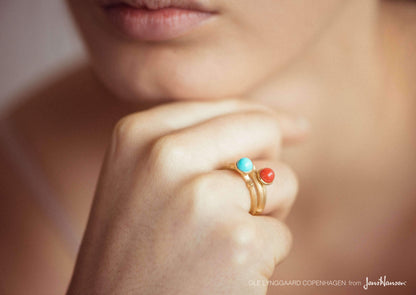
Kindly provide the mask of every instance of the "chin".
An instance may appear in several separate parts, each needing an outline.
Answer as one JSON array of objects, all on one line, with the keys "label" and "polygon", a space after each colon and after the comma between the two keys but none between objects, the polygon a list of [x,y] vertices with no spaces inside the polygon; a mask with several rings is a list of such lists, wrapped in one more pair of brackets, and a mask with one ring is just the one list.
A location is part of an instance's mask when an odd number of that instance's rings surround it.
[{"label": "chin", "polygon": [[[227,68],[215,63],[206,61],[193,64],[190,62],[182,63],[155,61],[149,66],[145,65],[119,68],[118,70],[114,66],[107,69],[99,68],[95,69],[97,74],[107,87],[118,97],[124,100],[136,102],[156,102],[199,100],[214,100],[237,97],[244,95],[257,81],[248,80],[256,75],[249,75],[249,77],[244,74],[251,71],[245,71],[238,66],[232,66],[231,64],[229,68],[234,70],[224,70]],[[241,81],[246,81],[246,83],[241,83]]]}]

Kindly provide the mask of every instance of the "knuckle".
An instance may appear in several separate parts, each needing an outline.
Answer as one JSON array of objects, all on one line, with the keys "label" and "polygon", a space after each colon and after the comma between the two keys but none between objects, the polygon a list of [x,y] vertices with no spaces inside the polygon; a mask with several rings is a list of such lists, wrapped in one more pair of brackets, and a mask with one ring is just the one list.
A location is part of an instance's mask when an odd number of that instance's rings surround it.
[{"label": "knuckle", "polygon": [[214,181],[211,176],[207,175],[202,175],[194,178],[191,184],[193,195],[194,198],[197,199],[202,198],[206,198],[207,193],[212,187],[213,183],[214,185]]},{"label": "knuckle", "polygon": [[290,248],[292,240],[292,234],[288,226],[284,223],[278,220],[276,220],[275,223],[275,229],[278,234],[278,239],[282,241],[285,241],[286,246],[289,248]]},{"label": "knuckle", "polygon": [[186,185],[187,194],[190,198],[189,203],[192,204],[192,210],[193,214],[199,219],[213,220],[213,219],[220,209],[221,202],[215,197],[215,193],[213,193],[213,188],[215,188],[216,182],[215,177],[211,175],[199,175],[194,178]]},{"label": "knuckle", "polygon": [[113,141],[117,142],[118,143],[123,143],[131,141],[134,138],[140,133],[139,130],[141,127],[141,121],[138,117],[137,115],[128,115],[119,120],[116,124],[114,128],[112,138],[113,136]]},{"label": "knuckle", "polygon": [[263,267],[263,274],[267,277],[271,277],[274,271],[275,267],[279,264],[286,258],[289,253],[292,246],[292,235],[288,227],[283,223],[276,220],[268,224],[263,232],[263,244],[262,249],[269,254],[264,256]]},{"label": "knuckle", "polygon": [[259,249],[259,243],[257,230],[254,222],[244,222],[246,223],[241,223],[228,227],[229,246],[232,250],[232,254],[231,258],[234,265],[244,265],[252,262],[251,254],[256,253]]},{"label": "knuckle", "polygon": [[184,144],[178,135],[166,135],[161,137],[155,141],[151,148],[149,159],[151,167],[153,167],[156,171],[160,172],[165,171],[177,171],[179,167],[184,165],[185,158],[187,157],[187,152]]},{"label": "knuckle", "polygon": [[275,246],[274,246],[276,250],[275,261],[275,265],[279,264],[289,253],[292,246],[292,240],[293,240],[291,231],[290,230],[285,224],[276,220],[275,225],[274,231],[275,239]]},{"label": "knuckle", "polygon": [[242,224],[240,223],[230,227],[230,236],[233,243],[233,244],[239,248],[243,248],[247,250],[251,250],[257,243],[257,234],[256,225],[252,222],[246,222]]},{"label": "knuckle", "polygon": [[209,239],[219,241],[218,247],[220,247],[225,255],[229,264],[235,266],[247,265],[253,262],[253,254],[260,250],[258,230],[256,223],[249,217],[240,215],[241,212],[234,214],[231,210],[227,216],[220,213],[225,209],[220,197],[215,194],[215,188],[218,182],[215,175],[209,174],[197,176],[182,187],[180,195],[187,207],[186,214],[192,220],[201,226],[204,230],[208,232]]}]

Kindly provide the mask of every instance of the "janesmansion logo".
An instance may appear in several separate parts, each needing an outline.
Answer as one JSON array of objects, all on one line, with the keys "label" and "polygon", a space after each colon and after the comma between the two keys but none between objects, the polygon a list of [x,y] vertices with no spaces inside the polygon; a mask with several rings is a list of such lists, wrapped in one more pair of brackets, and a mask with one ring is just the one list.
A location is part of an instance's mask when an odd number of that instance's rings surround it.
[{"label": "janesmansion logo", "polygon": [[366,280],[364,285],[363,286],[364,289],[367,290],[372,287],[381,287],[400,286],[405,286],[407,285],[407,281],[390,281],[386,278],[388,277],[384,275],[379,277],[378,280],[370,280],[369,277],[366,277]]}]

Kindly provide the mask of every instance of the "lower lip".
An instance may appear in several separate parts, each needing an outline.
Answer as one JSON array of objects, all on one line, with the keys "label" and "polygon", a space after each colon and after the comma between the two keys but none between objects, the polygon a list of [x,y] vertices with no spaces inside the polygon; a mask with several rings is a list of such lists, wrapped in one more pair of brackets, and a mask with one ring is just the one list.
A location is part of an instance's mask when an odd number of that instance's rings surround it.
[{"label": "lower lip", "polygon": [[105,8],[105,11],[113,25],[125,35],[134,39],[146,41],[161,41],[173,39],[184,35],[199,26],[211,17],[213,13],[194,10],[175,8],[166,8],[155,10],[151,10],[139,8],[135,8],[127,5],[119,5]]}]

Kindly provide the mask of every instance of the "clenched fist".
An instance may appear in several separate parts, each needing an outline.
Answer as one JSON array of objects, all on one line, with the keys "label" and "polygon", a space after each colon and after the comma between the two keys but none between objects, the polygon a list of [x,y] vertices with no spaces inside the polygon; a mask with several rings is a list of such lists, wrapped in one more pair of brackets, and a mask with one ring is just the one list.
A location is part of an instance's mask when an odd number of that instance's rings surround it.
[{"label": "clenched fist", "polygon": [[[287,116],[278,115],[264,107],[233,100],[232,101],[175,103],[161,106],[125,117],[116,126],[101,173],[89,220],[68,294],[241,294],[265,294],[267,288],[263,286],[254,288],[249,286],[249,280],[267,279],[271,276],[275,267],[288,253],[291,242],[290,234],[282,220],[288,213],[297,191],[297,183],[293,172],[278,160],[282,141],[302,135],[302,130],[296,127],[296,123]],[[248,213],[250,206],[249,192],[238,173],[221,169],[225,164],[246,156],[252,158],[257,167],[271,167],[278,174],[276,183],[268,187],[268,199],[263,215],[253,216]]]}]

